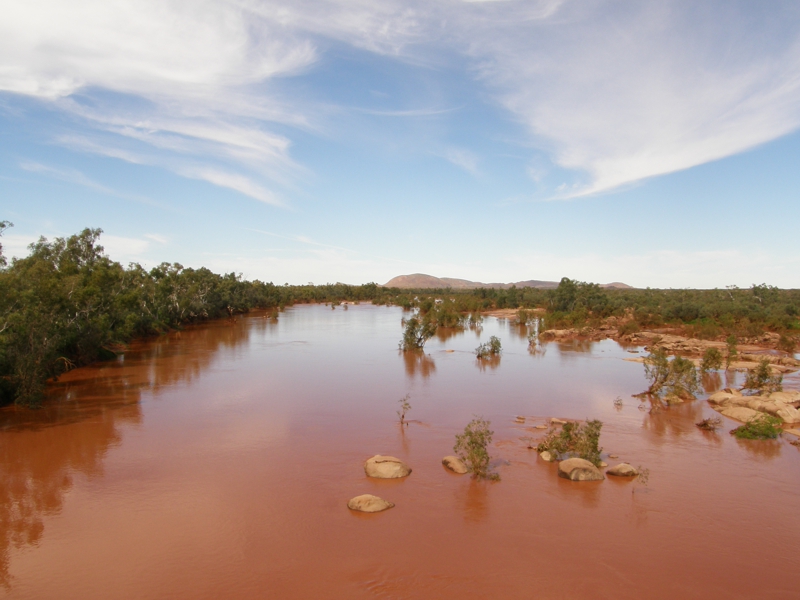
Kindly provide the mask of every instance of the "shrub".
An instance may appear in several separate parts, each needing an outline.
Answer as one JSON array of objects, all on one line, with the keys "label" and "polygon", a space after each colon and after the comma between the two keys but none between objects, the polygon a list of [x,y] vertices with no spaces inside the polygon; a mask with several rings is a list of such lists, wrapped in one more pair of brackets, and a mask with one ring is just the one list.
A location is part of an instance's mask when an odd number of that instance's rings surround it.
[{"label": "shrub", "polygon": [[482,359],[486,359],[500,354],[502,350],[500,339],[495,336],[491,336],[489,341],[477,347],[475,351],[477,358]]},{"label": "shrub", "polygon": [[780,424],[781,420],[776,417],[765,414],[754,418],[743,425],[731,431],[731,434],[740,439],[752,439],[757,440],[777,438],[781,432]]},{"label": "shrub", "polygon": [[794,337],[782,334],[779,339],[777,348],[789,354],[794,354],[797,346],[797,341]]},{"label": "shrub", "polygon": [[759,362],[758,366],[748,370],[742,389],[755,391],[761,393],[769,393],[782,390],[782,374],[772,374],[769,360],[765,358]]},{"label": "shrub", "polygon": [[561,460],[570,456],[582,458],[591,462],[599,467],[602,448],[598,446],[602,422],[598,420],[588,420],[582,424],[570,422],[564,424],[560,430],[556,428],[551,429],[537,447],[538,452],[548,451],[555,460]]},{"label": "shrub", "polygon": [[725,362],[726,369],[729,368],[731,363],[738,357],[737,340],[736,335],[730,335],[726,340],[726,347],[727,351],[726,355]]},{"label": "shrub", "polygon": [[401,408],[397,412],[400,419],[400,424],[403,425],[405,421],[405,415],[411,408],[409,401],[411,395],[407,394],[402,398],[397,401],[401,404]]},{"label": "shrub", "polygon": [[695,425],[702,430],[710,431],[714,431],[722,425],[722,421],[720,417],[711,417],[702,420]]},{"label": "shrub", "polygon": [[480,417],[475,417],[465,428],[463,434],[457,434],[453,450],[465,464],[468,470],[474,478],[483,479],[500,480],[499,474],[490,472],[489,464],[491,458],[488,451],[488,446],[492,440],[493,432],[490,428],[490,422]]},{"label": "shrub", "polygon": [[703,373],[705,373],[710,370],[719,370],[722,366],[722,353],[716,348],[711,347],[706,349],[702,359],[700,368]]},{"label": "shrub", "polygon": [[639,324],[634,320],[630,320],[623,324],[618,328],[618,333],[620,336],[625,335],[629,335],[640,331]]},{"label": "shrub", "polygon": [[692,361],[678,356],[671,361],[668,358],[666,352],[662,349],[657,349],[649,354],[644,360],[645,374],[652,384],[643,395],[662,396],[672,396],[682,399],[692,399],[699,388],[699,383],[696,369]]},{"label": "shrub", "polygon": [[403,337],[398,347],[403,351],[421,350],[428,339],[430,339],[436,332],[436,325],[418,316],[414,316],[406,320]]}]

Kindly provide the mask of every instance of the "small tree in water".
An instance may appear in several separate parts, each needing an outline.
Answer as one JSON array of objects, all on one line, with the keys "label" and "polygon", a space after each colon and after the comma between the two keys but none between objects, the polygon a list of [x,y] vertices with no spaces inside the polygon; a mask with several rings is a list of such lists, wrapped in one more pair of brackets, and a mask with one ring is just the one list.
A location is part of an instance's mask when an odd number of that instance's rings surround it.
[{"label": "small tree in water", "polygon": [[491,336],[489,341],[480,345],[475,351],[477,358],[482,359],[490,358],[499,355],[502,351],[501,340],[495,336]]},{"label": "small tree in water", "polygon": [[588,420],[583,424],[568,422],[563,424],[560,430],[556,428],[551,429],[537,447],[538,452],[548,451],[555,461],[571,456],[582,458],[591,462],[598,467],[601,461],[600,457],[602,449],[599,445],[600,432],[603,424],[600,420]]},{"label": "small tree in water", "polygon": [[407,394],[397,402],[401,403],[401,408],[396,412],[400,418],[400,422],[401,426],[405,423],[405,415],[411,408],[409,401],[411,395]]},{"label": "small tree in water", "polygon": [[683,400],[693,399],[699,388],[699,383],[696,369],[692,361],[678,356],[670,361],[664,349],[657,349],[644,359],[645,375],[651,382],[650,388],[638,396],[660,397],[664,396],[677,398]]},{"label": "small tree in water", "polygon": [[501,479],[497,473],[491,473],[489,469],[490,457],[488,447],[492,440],[493,432],[490,428],[490,422],[479,417],[472,420],[465,428],[463,434],[456,434],[456,440],[453,450],[465,464],[468,470],[474,478],[496,480]]},{"label": "small tree in water", "polygon": [[782,390],[782,374],[777,374],[773,375],[768,359],[765,358],[760,361],[758,366],[752,369],[748,370],[742,390],[750,390],[759,393],[770,393]]},{"label": "small tree in water", "polygon": [[403,351],[421,350],[428,339],[430,339],[435,333],[437,328],[436,324],[425,320],[417,315],[406,320],[403,337],[398,347]]},{"label": "small tree in water", "polygon": [[738,356],[737,339],[735,335],[730,335],[726,340],[727,353],[725,359],[725,364],[727,370],[733,361],[735,361]]},{"label": "small tree in water", "polygon": [[703,373],[705,373],[710,370],[719,370],[722,366],[722,354],[718,349],[711,347],[706,349],[702,359],[700,368]]}]

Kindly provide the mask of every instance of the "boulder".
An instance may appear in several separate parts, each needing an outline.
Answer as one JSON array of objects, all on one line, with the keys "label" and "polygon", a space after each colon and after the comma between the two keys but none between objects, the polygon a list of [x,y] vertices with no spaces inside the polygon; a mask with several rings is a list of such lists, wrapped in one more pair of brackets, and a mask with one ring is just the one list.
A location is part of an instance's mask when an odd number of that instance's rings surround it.
[{"label": "boulder", "polygon": [[455,473],[460,474],[464,474],[468,472],[467,468],[463,461],[459,458],[455,456],[447,456],[442,459],[442,464],[449,470]]},{"label": "boulder", "polygon": [[549,428],[545,425],[536,425],[535,428],[541,430],[542,430]]},{"label": "boulder", "polygon": [[515,419],[515,422],[518,423],[525,423],[525,417],[521,416],[517,416]]},{"label": "boulder", "polygon": [[747,422],[754,418],[758,417],[760,414],[759,412],[750,408],[740,406],[727,408],[720,411],[722,415],[741,422]]},{"label": "boulder", "polygon": [[781,401],[787,404],[793,404],[800,403],[800,391],[782,391],[778,392],[774,392],[769,395],[769,399],[773,401]]},{"label": "boulder", "polygon": [[562,425],[567,423],[567,421],[556,418],[551,418],[550,421],[551,424],[560,424]]},{"label": "boulder", "polygon": [[390,456],[375,455],[366,461],[364,465],[364,469],[367,476],[377,478],[388,479],[406,477],[412,472],[411,468],[397,458]]},{"label": "boulder", "polygon": [[542,451],[539,455],[544,461],[548,462],[552,462],[552,456],[550,452],[548,451]]},{"label": "boulder", "polygon": [[558,466],[558,473],[559,477],[563,477],[572,481],[597,481],[605,479],[602,472],[590,462],[584,459],[578,458],[571,458],[566,460],[561,461]]},{"label": "boulder", "polygon": [[347,503],[348,508],[355,511],[370,513],[379,512],[393,507],[396,505],[381,498],[370,494],[364,494],[353,498]]},{"label": "boulder", "polygon": [[[800,411],[792,406],[790,405],[784,405],[776,410],[776,416],[782,419],[786,423],[791,424],[800,423]],[[781,403],[775,403],[778,404],[783,404]]]},{"label": "boulder", "polygon": [[800,429],[787,429],[782,432],[785,434],[800,438]]},{"label": "boulder", "polygon": [[634,477],[638,475],[638,470],[633,467],[627,463],[620,463],[615,466],[607,470],[605,474],[620,477]]}]

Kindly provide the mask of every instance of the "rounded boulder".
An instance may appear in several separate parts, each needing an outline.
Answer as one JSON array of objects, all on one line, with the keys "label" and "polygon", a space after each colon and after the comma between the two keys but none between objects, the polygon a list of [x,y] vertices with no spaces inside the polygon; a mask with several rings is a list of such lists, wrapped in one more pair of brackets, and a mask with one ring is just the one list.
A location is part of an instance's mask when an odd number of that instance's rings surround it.
[{"label": "rounded boulder", "polygon": [[395,506],[395,504],[387,501],[379,497],[369,494],[365,494],[352,498],[347,504],[348,508],[355,511],[370,513],[380,512],[386,510]]},{"label": "rounded boulder", "polygon": [[375,455],[366,461],[364,465],[365,474],[369,477],[385,479],[400,478],[408,476],[413,470],[398,458],[390,456]]},{"label": "rounded boulder", "polygon": [[558,466],[558,476],[573,481],[597,481],[605,479],[602,473],[597,467],[587,460],[579,458],[572,458],[561,461]]},{"label": "rounded boulder", "polygon": [[619,477],[634,477],[639,474],[637,469],[627,463],[620,463],[606,471],[606,474]]},{"label": "rounded boulder", "polygon": [[463,461],[459,458],[455,456],[447,456],[442,459],[442,464],[449,470],[455,473],[460,474],[466,474],[468,471],[466,466]]}]

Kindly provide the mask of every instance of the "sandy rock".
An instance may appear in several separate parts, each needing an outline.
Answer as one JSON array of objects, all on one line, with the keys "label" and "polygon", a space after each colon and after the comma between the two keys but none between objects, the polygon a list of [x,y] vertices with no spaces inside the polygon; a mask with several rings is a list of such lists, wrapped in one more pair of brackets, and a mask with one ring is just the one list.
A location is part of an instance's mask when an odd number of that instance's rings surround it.
[{"label": "sandy rock", "polygon": [[348,508],[355,511],[370,513],[379,512],[394,507],[395,504],[382,499],[379,497],[369,494],[365,494],[352,498],[347,504]]},{"label": "sandy rock", "polygon": [[776,411],[776,415],[780,418],[786,423],[793,424],[800,423],[800,411],[792,406],[790,405],[784,405]]},{"label": "sandy rock", "polygon": [[397,458],[389,456],[376,455],[366,461],[364,465],[364,469],[367,476],[375,478],[391,479],[392,478],[399,478],[407,476],[412,472],[411,468]]},{"label": "sandy rock", "polygon": [[782,432],[786,434],[800,438],[800,429],[787,429]]},{"label": "sandy rock", "polygon": [[552,456],[550,452],[546,451],[542,451],[539,455],[544,461],[548,462],[552,462]]},{"label": "sandy rock", "polygon": [[793,404],[800,403],[800,391],[782,391],[778,392],[774,392],[769,395],[769,399],[773,401],[781,401],[787,404]]},{"label": "sandy rock", "polygon": [[563,477],[572,481],[597,481],[605,479],[602,472],[590,462],[586,460],[578,458],[571,458],[560,462],[558,466],[558,473],[559,477]]},{"label": "sandy rock", "polygon": [[604,461],[600,461],[599,468],[604,468],[608,467],[608,464]]},{"label": "sandy rock", "polygon": [[638,475],[638,470],[633,467],[627,463],[621,463],[617,465],[606,471],[606,474],[619,477],[634,477]]},{"label": "sandy rock", "polygon": [[525,417],[521,416],[517,416],[515,419],[515,422],[518,423],[525,423]]},{"label": "sandy rock", "polygon": [[442,464],[449,470],[455,473],[460,474],[464,474],[468,472],[467,468],[463,461],[459,458],[455,456],[447,456],[442,459]]},{"label": "sandy rock", "polygon": [[545,425],[536,425],[535,428],[538,429],[543,430],[549,428]]},{"label": "sandy rock", "polygon": [[741,422],[747,422],[754,418],[758,417],[761,413],[750,408],[740,406],[738,407],[731,407],[720,411],[722,415]]},{"label": "sandy rock", "polygon": [[609,454],[609,458],[611,459],[615,459],[619,458],[619,456],[615,454]]},{"label": "sandy rock", "polygon": [[732,398],[736,397],[735,395],[726,391],[721,390],[714,393],[709,396],[708,402],[715,405],[726,406],[729,404]]},{"label": "sandy rock", "polygon": [[562,424],[562,425],[567,423],[567,421],[556,418],[551,418],[550,421],[551,424]]}]

